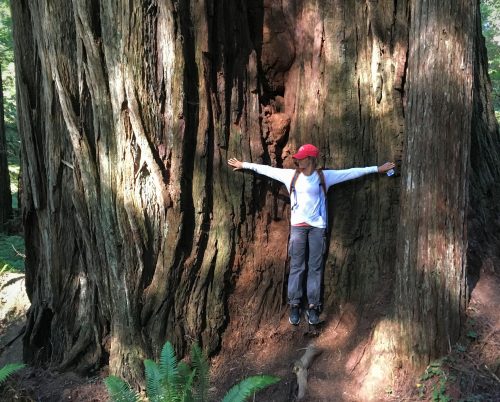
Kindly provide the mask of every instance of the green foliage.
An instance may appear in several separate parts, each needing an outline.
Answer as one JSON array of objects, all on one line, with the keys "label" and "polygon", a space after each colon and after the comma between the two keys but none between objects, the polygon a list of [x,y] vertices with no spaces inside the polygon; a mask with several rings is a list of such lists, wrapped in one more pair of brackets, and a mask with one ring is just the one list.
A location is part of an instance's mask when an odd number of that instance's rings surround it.
[{"label": "green foliage", "polygon": [[[202,352],[198,345],[194,344],[191,350],[191,361],[192,367],[183,362],[178,362],[173,348],[170,342],[166,342],[161,352],[159,365],[153,361],[148,359],[144,360],[146,381],[146,394],[150,402],[203,402],[208,401],[209,371],[208,359]],[[258,375],[246,379],[233,387],[224,398],[222,402],[240,402],[244,401],[255,392],[279,381],[278,377]],[[126,382],[115,376],[108,376],[105,381],[111,400],[115,402],[139,402],[139,396],[132,391],[130,386]]]},{"label": "green foliage", "polygon": [[11,128],[15,129],[15,84],[14,61],[13,49],[12,30],[12,25],[9,2],[8,0],[0,0],[0,64],[2,72],[2,77],[4,93],[4,101],[5,117],[7,128]]},{"label": "green foliage", "polygon": [[[444,362],[445,364],[445,359],[440,359],[430,364],[420,379],[424,382],[437,377],[437,383],[433,385],[432,390],[432,402],[448,402],[452,399],[446,394],[447,388],[447,383],[454,380],[452,377],[448,376],[443,367]],[[421,386],[420,390],[420,395],[422,398],[425,391],[425,387]]]},{"label": "green foliage", "polygon": [[119,378],[115,376],[108,376],[104,381],[109,393],[111,400],[115,402],[139,402],[139,398],[138,394],[134,392],[131,388],[128,383]]},{"label": "green foliage", "polygon": [[442,368],[442,360],[438,360],[434,362],[433,362],[429,365],[424,373],[421,377],[422,382],[432,378],[436,376],[440,376],[444,374]]},{"label": "green foliage", "polygon": [[280,380],[278,377],[263,375],[249,377],[242,381],[231,388],[224,398],[222,402],[236,402],[245,400],[254,393],[268,386],[276,383]]},{"label": "green foliage", "polygon": [[474,340],[475,340],[479,337],[478,336],[477,332],[473,330],[470,330],[468,331],[466,336],[471,339]]},{"label": "green foliage", "polygon": [[445,394],[447,393],[446,392],[446,378],[442,377],[439,379],[439,383],[434,389],[432,395],[432,401],[435,402],[450,402],[452,398]]},{"label": "green foliage", "polygon": [[21,369],[25,367],[25,365],[24,364],[16,363],[11,363],[13,364],[8,364],[1,368],[0,371],[0,384],[1,384],[11,375]]},{"label": "green foliage", "polygon": [[155,402],[160,400],[161,394],[161,383],[162,378],[157,364],[151,360],[147,359],[144,361],[146,380],[146,391],[149,398],[150,402]]},{"label": "green foliage", "polygon": [[500,115],[500,0],[481,0],[482,29],[488,54],[489,74],[492,84],[492,91],[494,108],[496,113],[497,119]]},{"label": "green foliage", "polygon": [[24,254],[25,251],[24,240],[21,236],[9,236],[0,234],[0,272],[11,271],[24,271],[24,261],[23,257],[17,254]]},{"label": "green foliage", "polygon": [[16,102],[15,79],[15,70],[13,50],[12,27],[9,0],[0,0],[0,63],[2,78],[3,101],[4,113],[5,131],[8,154],[9,171],[11,174],[11,182],[16,188],[11,190],[14,195],[13,200],[13,208],[18,208],[17,187],[19,168],[17,168],[17,173],[13,173],[9,167],[13,164],[19,166],[20,142],[16,122]]},{"label": "green foliage", "polygon": [[0,0],[0,51],[2,67],[14,60],[13,59],[12,23],[11,19],[9,1],[7,0]]},{"label": "green foliage", "polygon": [[194,391],[195,400],[200,402],[204,402],[208,401],[209,377],[209,368],[208,361],[204,355],[201,349],[197,344],[193,344],[191,351],[191,361],[196,373],[194,381],[198,385]]},{"label": "green foliage", "polygon": [[173,394],[181,391],[181,387],[179,383],[179,378],[177,365],[177,361],[173,347],[171,343],[167,342],[162,349],[160,356],[160,361],[159,374],[162,381],[164,385],[164,391],[163,393],[167,396],[167,400],[173,399]]}]

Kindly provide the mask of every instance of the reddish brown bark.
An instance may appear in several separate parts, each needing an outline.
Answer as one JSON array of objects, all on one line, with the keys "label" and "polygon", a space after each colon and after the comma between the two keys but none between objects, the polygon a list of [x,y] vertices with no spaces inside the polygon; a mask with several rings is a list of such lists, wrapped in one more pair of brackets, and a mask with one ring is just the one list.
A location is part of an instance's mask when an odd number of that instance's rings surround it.
[{"label": "reddish brown bark", "polygon": [[[278,186],[261,177],[231,172],[225,163],[229,156],[277,166],[292,166],[291,155],[302,142],[313,142],[322,150],[322,165],[333,168],[374,165],[390,159],[403,160],[401,178],[371,177],[337,186],[330,196],[330,246],[325,272],[325,307],[331,309],[346,300],[364,303],[396,286],[397,316],[388,305],[388,318],[397,323],[415,319],[416,331],[404,329],[399,339],[400,353],[415,354],[410,339],[438,335],[436,345],[417,350],[423,361],[441,350],[448,334],[455,335],[465,301],[466,235],[468,192],[480,180],[481,191],[487,192],[497,177],[498,131],[490,125],[490,159],[480,161],[492,170],[488,180],[471,175],[469,155],[485,153],[486,146],[470,147],[486,133],[471,121],[483,122],[492,115],[472,111],[492,108],[484,98],[485,73],[474,68],[483,52],[473,45],[478,40],[476,4],[449,2],[452,15],[429,7],[426,23],[419,24],[424,5],[406,1],[214,1],[20,1],[12,2],[14,24],[20,130],[23,143],[23,214],[26,228],[28,292],[32,302],[25,339],[25,358],[31,362],[46,362],[65,369],[91,370],[109,362],[112,372],[134,379],[140,377],[142,357],[155,355],[168,338],[180,350],[196,339],[211,353],[217,351],[229,325],[242,328],[240,339],[226,338],[223,347],[243,346],[262,322],[277,318],[284,304],[289,207]],[[407,280],[426,298],[438,330],[426,332],[424,309],[414,316],[409,313],[420,303]],[[483,211],[486,203],[479,196],[475,205]]]}]

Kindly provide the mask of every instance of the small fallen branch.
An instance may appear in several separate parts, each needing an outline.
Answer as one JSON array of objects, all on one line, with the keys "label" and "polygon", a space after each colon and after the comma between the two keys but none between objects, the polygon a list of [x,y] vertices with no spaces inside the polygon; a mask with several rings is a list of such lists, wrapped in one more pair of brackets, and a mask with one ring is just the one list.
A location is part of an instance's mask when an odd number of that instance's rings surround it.
[{"label": "small fallen branch", "polygon": [[307,388],[307,384],[308,370],[312,363],[315,357],[321,353],[321,350],[316,347],[313,343],[308,345],[303,356],[298,360],[294,362],[293,372],[297,375],[298,391],[297,400],[300,400],[304,398],[306,393]]},{"label": "small fallen branch", "polygon": [[23,254],[16,249],[12,243],[11,246],[16,254],[18,256],[23,257],[21,258],[26,259],[26,255],[24,254]]},{"label": "small fallen branch", "polygon": [[485,368],[491,376],[498,382],[500,383],[500,379],[485,363],[484,366]]}]

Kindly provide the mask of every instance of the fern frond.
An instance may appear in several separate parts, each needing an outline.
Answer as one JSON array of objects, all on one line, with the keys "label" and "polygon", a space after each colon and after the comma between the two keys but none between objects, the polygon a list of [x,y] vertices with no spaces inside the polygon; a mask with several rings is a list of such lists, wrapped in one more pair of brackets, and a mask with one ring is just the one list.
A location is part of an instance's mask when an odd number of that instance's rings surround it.
[{"label": "fern frond", "polygon": [[208,359],[202,351],[198,344],[192,344],[191,353],[191,358],[192,364],[196,371],[196,375],[194,381],[194,400],[197,402],[204,402],[208,401],[209,377],[209,366]]},{"label": "fern frond", "polygon": [[129,384],[120,378],[115,376],[108,376],[104,381],[112,402],[139,402],[139,396],[131,388]]},{"label": "fern frond", "polygon": [[193,385],[194,379],[196,375],[196,369],[192,369],[187,377],[186,376],[181,384],[180,382],[179,393],[180,398],[179,401],[182,402],[192,402],[194,401],[193,396]]},{"label": "fern frond", "polygon": [[144,360],[146,383],[146,390],[148,398],[150,402],[159,402],[162,400],[164,391],[162,385],[162,379],[158,365],[152,360],[148,359]]},{"label": "fern frond", "polygon": [[228,392],[222,401],[223,402],[243,402],[250,396],[259,390],[263,389],[270,385],[274,384],[280,381],[280,378],[278,377],[266,375],[259,375],[255,376],[252,376],[245,379],[240,382],[232,387]]},{"label": "fern frond", "polygon": [[184,386],[192,374],[193,371],[189,365],[182,361],[180,361],[177,366],[178,374],[178,378],[177,376],[178,383],[180,386]]},{"label": "fern frond", "polygon": [[25,365],[20,363],[11,363],[13,364],[8,364],[1,368],[0,371],[0,384],[4,382],[8,377],[17,371],[25,367]]},{"label": "fern frond", "polygon": [[172,345],[170,342],[166,342],[160,354],[159,370],[160,370],[161,379],[164,391],[164,398],[169,402],[174,402],[179,399],[179,395],[178,391],[179,387],[179,380],[178,365],[175,353]]},{"label": "fern frond", "polygon": [[175,383],[178,375],[177,362],[176,356],[172,345],[170,342],[166,342],[161,352],[160,357],[160,373],[162,377],[162,380],[168,383]]}]

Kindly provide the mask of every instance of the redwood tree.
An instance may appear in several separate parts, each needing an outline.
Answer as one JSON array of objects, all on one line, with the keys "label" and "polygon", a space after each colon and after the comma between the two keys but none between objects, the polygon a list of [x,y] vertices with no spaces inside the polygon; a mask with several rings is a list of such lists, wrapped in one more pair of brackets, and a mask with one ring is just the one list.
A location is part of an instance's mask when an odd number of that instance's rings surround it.
[{"label": "redwood tree", "polygon": [[[32,302],[24,342],[25,359],[30,362],[46,362],[63,369],[88,370],[109,362],[112,372],[133,379],[139,378],[142,358],[156,354],[167,338],[181,351],[191,340],[199,340],[210,353],[218,351],[229,323],[241,326],[240,339],[229,339],[224,347],[232,347],[250,337],[262,322],[278,317],[283,305],[289,207],[279,187],[260,177],[230,172],[225,162],[229,156],[284,167],[292,167],[291,155],[302,142],[313,142],[321,148],[324,166],[334,168],[373,165],[392,158],[401,161],[398,178],[372,177],[340,185],[330,195],[330,246],[325,272],[325,307],[333,310],[339,301],[367,302],[379,289],[394,291],[393,306],[388,306],[388,317],[398,324],[395,351],[418,366],[443,351],[449,341],[458,337],[460,319],[466,303],[468,256],[476,267],[494,252],[496,228],[488,199],[498,178],[498,130],[492,116],[477,2],[446,0],[438,7],[423,1],[288,0],[276,1],[38,0],[12,0],[17,71],[18,117],[23,149],[23,211],[27,249],[27,290]],[[481,238],[482,248],[468,254],[467,245]]]},{"label": "redwood tree", "polygon": [[482,265],[491,262],[498,250],[498,223],[494,219],[498,211],[493,195],[498,192],[499,163],[498,128],[492,107],[490,83],[486,76],[487,65],[479,11],[479,2],[453,1],[446,7],[424,2],[411,3],[410,40],[406,91],[408,96],[405,120],[405,148],[401,192],[396,268],[397,284],[395,294],[397,317],[401,330],[400,346],[405,356],[418,366],[426,365],[430,358],[439,356],[457,340],[471,288]]}]

